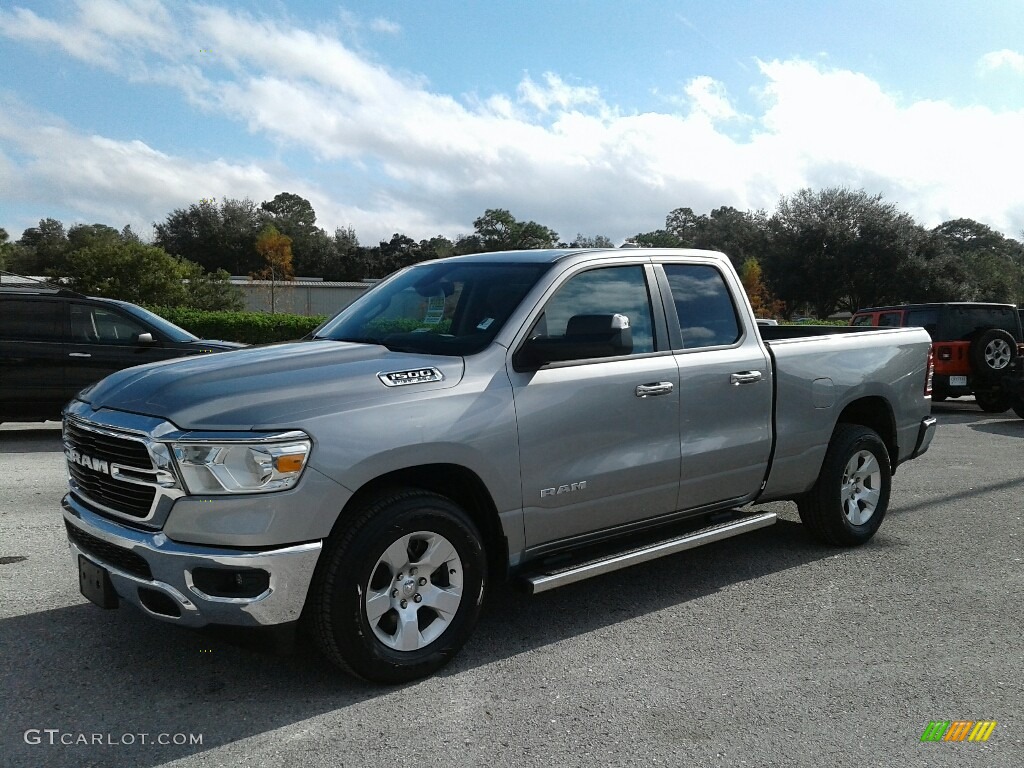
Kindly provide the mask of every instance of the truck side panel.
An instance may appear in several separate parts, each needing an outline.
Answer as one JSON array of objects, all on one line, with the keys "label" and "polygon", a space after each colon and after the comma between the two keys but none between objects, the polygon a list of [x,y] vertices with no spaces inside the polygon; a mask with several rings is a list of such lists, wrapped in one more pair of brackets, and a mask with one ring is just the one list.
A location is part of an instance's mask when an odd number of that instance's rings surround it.
[{"label": "truck side panel", "polygon": [[931,340],[923,330],[908,328],[832,335],[768,342],[776,367],[776,449],[771,472],[760,500],[792,498],[809,490],[818,476],[832,432],[842,413],[849,405],[865,398],[879,398],[895,416],[896,463],[909,458],[914,449],[921,420],[929,414],[930,400],[923,398],[924,366]]}]

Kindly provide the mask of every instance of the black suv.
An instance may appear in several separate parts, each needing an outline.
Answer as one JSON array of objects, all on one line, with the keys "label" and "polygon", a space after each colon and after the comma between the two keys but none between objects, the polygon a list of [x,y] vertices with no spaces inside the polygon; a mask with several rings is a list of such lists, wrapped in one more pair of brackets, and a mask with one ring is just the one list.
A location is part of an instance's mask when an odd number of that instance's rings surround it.
[{"label": "black suv", "polygon": [[160,317],[138,306],[122,301],[84,296],[64,289],[23,285],[0,287],[0,421],[38,421],[59,419],[63,406],[84,387],[124,368],[151,362],[204,353],[224,351],[246,346],[230,342],[202,340]]}]

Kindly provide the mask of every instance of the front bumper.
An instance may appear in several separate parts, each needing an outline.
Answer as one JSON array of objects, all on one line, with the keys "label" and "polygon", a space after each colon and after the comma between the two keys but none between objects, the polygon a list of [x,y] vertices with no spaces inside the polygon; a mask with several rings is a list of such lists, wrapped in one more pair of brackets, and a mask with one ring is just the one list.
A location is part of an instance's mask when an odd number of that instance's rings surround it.
[{"label": "front bumper", "polygon": [[[80,504],[69,494],[62,499],[63,516],[69,531],[69,545],[76,570],[81,555],[106,569],[117,596],[156,618],[185,626],[198,627],[210,624],[259,627],[296,621],[301,614],[322,546],[320,541],[267,550],[253,551],[181,544],[168,539],[164,533],[136,530],[99,516]],[[208,595],[196,587],[192,572],[198,568],[251,570],[260,569],[269,574],[268,587],[255,597],[221,597]]]}]

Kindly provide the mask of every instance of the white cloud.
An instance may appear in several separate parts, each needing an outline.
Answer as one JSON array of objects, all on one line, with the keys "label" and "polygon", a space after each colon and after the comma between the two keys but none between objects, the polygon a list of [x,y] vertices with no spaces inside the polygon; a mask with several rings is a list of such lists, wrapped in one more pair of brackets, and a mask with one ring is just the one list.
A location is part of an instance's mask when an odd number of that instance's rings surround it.
[{"label": "white cloud", "polygon": [[698,76],[689,81],[684,90],[694,109],[702,113],[712,120],[722,120],[735,118],[739,115],[730,102],[725,85],[708,76]]},{"label": "white cloud", "polygon": [[369,25],[372,31],[385,34],[395,35],[401,33],[402,29],[398,23],[382,17],[372,19]]},{"label": "white cloud", "polygon": [[[0,35],[53,43],[81,59],[70,47],[71,31],[84,28],[104,56],[91,62],[115,67],[127,76],[176,88],[203,110],[216,110],[257,135],[317,162],[315,185],[269,163],[230,157],[210,163],[162,153],[147,144],[84,136],[65,126],[36,132],[30,122],[3,120],[0,141],[19,147],[0,168],[45,203],[48,195],[95,217],[105,205],[113,221],[161,220],[171,209],[208,195],[268,199],[284,188],[310,198],[325,229],[352,224],[365,243],[401,232],[417,238],[465,233],[484,208],[500,207],[555,228],[568,240],[577,232],[620,238],[662,226],[666,213],[681,205],[704,211],[726,204],[740,209],[773,208],[779,197],[807,186],[843,185],[880,193],[928,226],[953,217],[973,217],[1016,237],[1024,226],[1024,155],[1016,150],[1024,131],[1024,113],[955,107],[943,101],[908,101],[863,74],[800,60],[759,62],[759,108],[739,114],[724,83],[697,73],[686,82],[684,113],[623,113],[592,83],[571,83],[551,71],[536,80],[525,74],[513,93],[466,96],[436,92],[421,77],[397,72],[359,52],[334,33],[211,6],[190,6],[166,18],[159,3],[82,0],[80,19],[61,25],[20,9],[0,13]],[[203,67],[180,56],[181,47],[215,49],[220,67]],[[134,28],[146,43],[146,51],[120,43]]]},{"label": "white cloud", "polygon": [[979,63],[979,67],[982,72],[986,73],[1001,69],[1008,69],[1018,74],[1024,74],[1024,54],[1008,49],[1003,49],[998,51],[990,52],[981,57]]}]

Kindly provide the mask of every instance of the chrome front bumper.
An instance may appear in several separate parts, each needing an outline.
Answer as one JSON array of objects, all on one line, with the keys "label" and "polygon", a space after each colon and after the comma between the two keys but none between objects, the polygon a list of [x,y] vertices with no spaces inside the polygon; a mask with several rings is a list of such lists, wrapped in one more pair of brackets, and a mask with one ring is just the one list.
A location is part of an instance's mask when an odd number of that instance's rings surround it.
[{"label": "chrome front bumper", "polygon": [[[80,555],[106,569],[118,597],[134,605],[150,616],[181,625],[197,627],[209,624],[247,626],[269,626],[297,620],[302,611],[322,545],[319,541],[270,550],[250,551],[181,544],[170,540],[161,532],[146,532],[124,526],[93,513],[68,495],[62,500],[63,516],[66,524],[80,532],[74,539],[69,535],[69,545],[76,571]],[[269,573],[269,586],[256,597],[219,597],[206,594],[195,586],[192,571],[199,568],[261,569]],[[172,615],[174,611],[154,610],[143,601],[155,591],[170,599],[179,615]],[[142,564],[144,560],[151,578],[128,572],[126,563]]]}]

